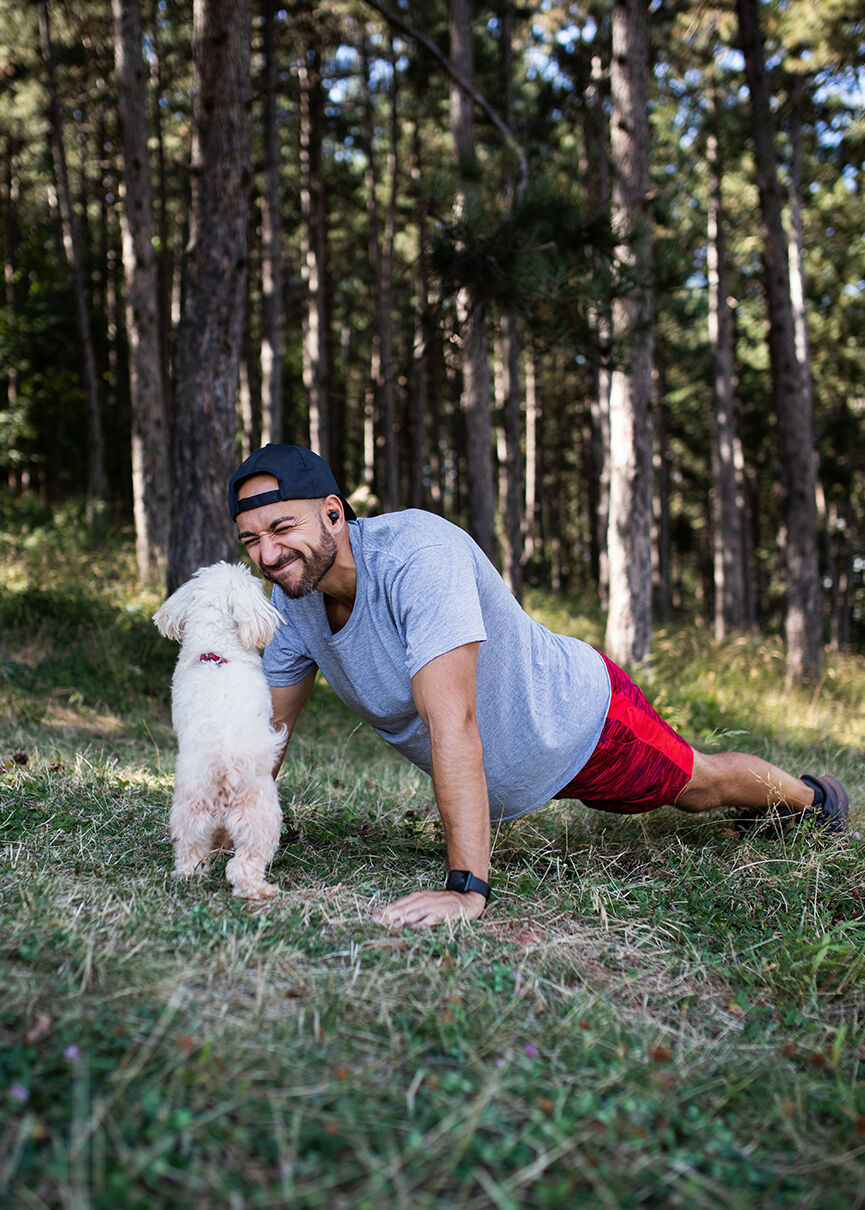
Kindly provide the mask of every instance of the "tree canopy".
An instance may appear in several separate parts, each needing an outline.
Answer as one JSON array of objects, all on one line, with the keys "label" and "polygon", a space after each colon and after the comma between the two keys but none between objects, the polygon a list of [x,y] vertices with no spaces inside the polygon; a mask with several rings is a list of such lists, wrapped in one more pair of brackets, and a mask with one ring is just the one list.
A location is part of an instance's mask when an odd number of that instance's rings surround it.
[{"label": "tree canopy", "polygon": [[[123,207],[130,204],[129,88],[140,87],[146,126],[155,319],[165,425],[174,454],[173,523],[180,524],[178,440],[206,478],[211,469],[186,425],[189,367],[216,289],[195,280],[192,257],[203,238],[216,259],[234,260],[235,310],[214,338],[237,346],[230,356],[207,355],[229,413],[214,474],[265,437],[321,447],[359,511],[415,504],[477,529],[511,579],[608,594],[609,380],[635,372],[635,333],[613,319],[651,280],[650,533],[655,618],[700,611],[724,628],[733,615],[715,606],[734,578],[741,590],[737,625],[781,626],[792,586],[787,437],[767,296],[767,250],[752,98],[742,52],[743,3],[638,3],[648,17],[648,176],[630,219],[614,202],[622,171],[611,137],[617,102],[610,83],[616,3],[515,5],[506,0],[468,6],[468,42],[457,43],[456,1],[255,3],[237,31],[250,60],[210,81],[218,101],[230,87],[250,124],[250,142],[201,144],[202,72],[214,67],[215,43],[196,45],[189,5],[151,0],[141,6],[139,84],[119,75],[111,3],[22,5],[0,0],[0,135],[4,151],[0,204],[6,291],[0,303],[0,459],[10,491],[61,499],[90,490],[121,516],[133,516],[138,332],[129,267],[124,278]],[[761,27],[788,289],[796,328],[796,367],[812,401],[805,457],[811,467],[818,641],[865,641],[865,260],[864,17],[850,0],[766,0],[752,6]],[[201,231],[200,193],[216,168],[238,173],[231,232],[214,210]],[[722,487],[718,433],[718,308],[728,321],[727,488]],[[742,551],[725,564],[717,548],[734,526]],[[76,319],[73,232],[87,313]],[[83,352],[85,319],[93,347],[95,405]],[[71,212],[66,223],[57,141],[64,149]],[[218,8],[214,0],[196,0],[195,25]],[[716,290],[719,229],[723,237],[723,297]],[[50,49],[39,31],[40,7],[50,18]],[[138,12],[138,0],[115,0],[116,14]],[[645,263],[630,253],[642,238]]]}]

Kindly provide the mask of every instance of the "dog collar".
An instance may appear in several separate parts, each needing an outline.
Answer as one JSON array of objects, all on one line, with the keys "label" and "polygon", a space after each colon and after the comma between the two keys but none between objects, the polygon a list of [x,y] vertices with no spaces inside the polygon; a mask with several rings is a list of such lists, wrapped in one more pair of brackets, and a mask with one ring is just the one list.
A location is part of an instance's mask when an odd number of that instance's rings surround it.
[{"label": "dog collar", "polygon": [[212,662],[218,665],[227,664],[228,660],[212,652],[200,654],[200,662]]}]

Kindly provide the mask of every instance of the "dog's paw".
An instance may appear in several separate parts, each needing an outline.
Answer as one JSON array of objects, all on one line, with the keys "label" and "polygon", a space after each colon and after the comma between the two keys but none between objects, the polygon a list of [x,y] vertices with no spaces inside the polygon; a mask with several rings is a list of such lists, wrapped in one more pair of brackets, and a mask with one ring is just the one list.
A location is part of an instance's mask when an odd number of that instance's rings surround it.
[{"label": "dog's paw", "polygon": [[209,864],[206,862],[201,862],[194,866],[175,867],[172,871],[171,876],[175,879],[179,879],[191,877],[204,877],[209,871]]},{"label": "dog's paw", "polygon": [[274,884],[263,882],[255,885],[242,884],[233,886],[233,894],[238,897],[250,900],[264,900],[276,897],[279,893],[279,887]]}]

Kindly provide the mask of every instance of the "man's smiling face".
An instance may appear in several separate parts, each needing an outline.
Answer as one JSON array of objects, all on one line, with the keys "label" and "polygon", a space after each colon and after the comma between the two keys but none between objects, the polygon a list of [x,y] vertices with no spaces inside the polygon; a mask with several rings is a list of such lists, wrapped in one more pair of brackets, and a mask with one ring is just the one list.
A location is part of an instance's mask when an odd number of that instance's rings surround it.
[{"label": "man's smiling face", "polygon": [[[335,539],[325,523],[325,500],[294,500],[276,502],[238,513],[236,522],[240,539],[255,564],[266,578],[278,585],[289,598],[296,599],[307,595],[317,588],[335,562],[337,551]],[[274,476],[264,474],[254,476],[244,482],[237,491],[240,500],[279,489]]]}]

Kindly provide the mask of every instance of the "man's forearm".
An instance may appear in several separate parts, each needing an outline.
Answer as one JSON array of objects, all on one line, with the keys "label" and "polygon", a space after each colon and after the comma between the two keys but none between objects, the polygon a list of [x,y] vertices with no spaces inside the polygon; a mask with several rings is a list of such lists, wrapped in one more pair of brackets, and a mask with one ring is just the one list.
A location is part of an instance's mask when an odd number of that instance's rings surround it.
[{"label": "man's forearm", "polygon": [[433,789],[445,832],[449,868],[470,870],[476,877],[488,881],[490,848],[490,826],[486,779],[483,764],[482,746],[476,726],[470,726],[459,735],[433,736],[431,744]]}]

